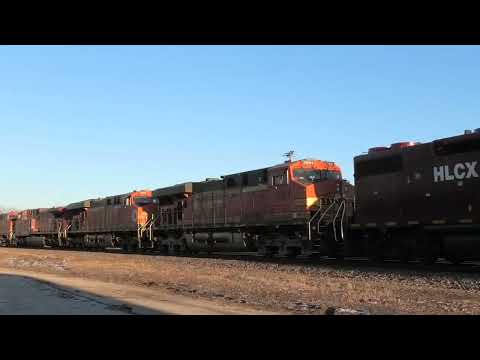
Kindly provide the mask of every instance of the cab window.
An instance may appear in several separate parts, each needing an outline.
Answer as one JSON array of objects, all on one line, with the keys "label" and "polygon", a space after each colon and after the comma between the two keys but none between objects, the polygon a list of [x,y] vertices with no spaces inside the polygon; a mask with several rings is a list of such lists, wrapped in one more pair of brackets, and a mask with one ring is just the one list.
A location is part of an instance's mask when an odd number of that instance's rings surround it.
[{"label": "cab window", "polygon": [[272,178],[272,184],[273,186],[285,184],[286,183],[284,175],[280,175],[276,176],[274,175]]},{"label": "cab window", "polygon": [[294,176],[296,180],[302,183],[313,183],[328,180],[340,180],[341,176],[339,172],[327,170],[311,169],[294,169]]},{"label": "cab window", "polygon": [[403,159],[401,155],[394,155],[392,156],[384,157],[379,159],[375,159],[360,161],[355,164],[355,178],[358,179],[363,177],[386,174],[390,173],[401,172],[403,169]]}]

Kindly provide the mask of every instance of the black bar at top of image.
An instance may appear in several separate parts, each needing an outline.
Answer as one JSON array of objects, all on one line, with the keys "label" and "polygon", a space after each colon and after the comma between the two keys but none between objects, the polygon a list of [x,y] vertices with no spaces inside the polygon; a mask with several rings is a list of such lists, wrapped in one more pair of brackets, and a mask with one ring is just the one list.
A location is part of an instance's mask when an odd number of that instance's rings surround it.
[{"label": "black bar at top of image", "polygon": [[164,3],[136,9],[132,7],[102,8],[99,4],[92,8],[76,6],[62,14],[54,9],[42,13],[45,9],[22,15],[20,20],[5,9],[0,28],[0,44],[179,44],[223,44],[234,45],[263,44],[267,45],[288,44],[391,45],[480,44],[480,29],[475,11],[464,6],[458,12],[448,5],[443,16],[438,9],[430,6],[423,9],[418,2],[412,8],[403,3],[378,6],[359,4],[323,2],[313,5],[288,3],[272,5],[258,3],[252,4],[236,4],[217,6],[202,4],[181,4],[177,7]]},{"label": "black bar at top of image", "polygon": [[37,21],[22,26],[14,25],[0,24],[0,44],[61,44],[65,45],[84,44],[115,45],[120,44],[131,45],[135,44],[216,45],[257,45],[307,45],[312,44],[325,45],[429,45],[480,44],[480,27],[474,27],[472,22],[464,19],[458,24],[453,20],[446,22],[437,21],[435,25],[429,25],[429,18],[413,21],[404,17],[391,21],[384,19],[380,21],[373,21],[364,16],[342,16],[339,22],[336,17],[315,13],[304,17],[298,15],[287,18],[278,19],[272,14],[267,17],[248,18],[236,14],[232,20],[225,18],[220,20],[198,15],[194,18],[185,16],[181,23],[164,15],[157,17],[133,17],[125,21],[115,20],[113,16],[105,18],[100,22],[90,19],[79,22],[77,18],[70,23],[64,20],[60,25],[46,20],[37,25]]},{"label": "black bar at top of image", "polygon": [[0,44],[32,45],[37,44],[54,45],[58,44],[67,45],[85,45],[89,44],[108,45],[146,45],[150,44],[167,45],[313,45],[425,45],[457,45],[480,44],[480,32],[381,32],[352,32],[304,31],[220,31],[172,32],[136,31],[86,31],[30,32],[0,31]]}]

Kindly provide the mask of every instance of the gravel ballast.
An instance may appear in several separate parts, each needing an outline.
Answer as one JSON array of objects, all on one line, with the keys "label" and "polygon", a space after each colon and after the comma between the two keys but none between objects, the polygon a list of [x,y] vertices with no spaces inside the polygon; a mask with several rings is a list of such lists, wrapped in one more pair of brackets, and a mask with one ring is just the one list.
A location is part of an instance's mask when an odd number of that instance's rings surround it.
[{"label": "gravel ballast", "polygon": [[297,265],[238,260],[115,254],[88,252],[0,248],[0,267],[5,268],[55,274],[60,276],[100,280],[107,282],[132,285],[165,290],[194,298],[208,299],[253,308],[291,314],[367,315],[372,314],[480,314],[480,274],[438,273],[422,271],[382,269],[347,266]]}]

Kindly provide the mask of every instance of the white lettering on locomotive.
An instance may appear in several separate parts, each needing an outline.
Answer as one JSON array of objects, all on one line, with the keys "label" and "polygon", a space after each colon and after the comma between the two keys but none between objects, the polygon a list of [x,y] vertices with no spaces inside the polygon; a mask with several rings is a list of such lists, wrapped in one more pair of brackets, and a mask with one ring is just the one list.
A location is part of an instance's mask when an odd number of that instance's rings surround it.
[{"label": "white lettering on locomotive", "polygon": [[452,172],[448,165],[440,166],[433,167],[434,182],[440,182],[447,181],[468,179],[473,177],[477,178],[480,176],[477,172],[476,168],[478,161],[472,162],[459,163],[455,164]]},{"label": "white lettering on locomotive", "polygon": [[[454,166],[454,174],[455,178],[460,179],[464,179],[466,175],[465,171],[465,167],[464,164],[460,163],[459,163]],[[461,168],[463,172],[461,174],[459,171]]]}]

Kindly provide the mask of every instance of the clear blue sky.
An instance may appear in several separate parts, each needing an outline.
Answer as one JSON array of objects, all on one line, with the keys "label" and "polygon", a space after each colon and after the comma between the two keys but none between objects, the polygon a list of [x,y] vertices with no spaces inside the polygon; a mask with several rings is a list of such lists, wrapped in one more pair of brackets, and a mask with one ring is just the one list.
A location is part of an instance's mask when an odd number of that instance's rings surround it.
[{"label": "clear blue sky", "polygon": [[20,208],[51,207],[89,198],[124,193],[135,189],[159,187],[272,165],[283,161],[282,154],[293,148],[299,158],[312,157],[336,162],[343,168],[344,176],[352,180],[352,157],[370,148],[400,141],[425,141],[461,133],[465,129],[480,127],[480,47],[438,46],[43,46],[1,46],[0,51],[0,138],[3,151],[0,182],[0,205]]}]

